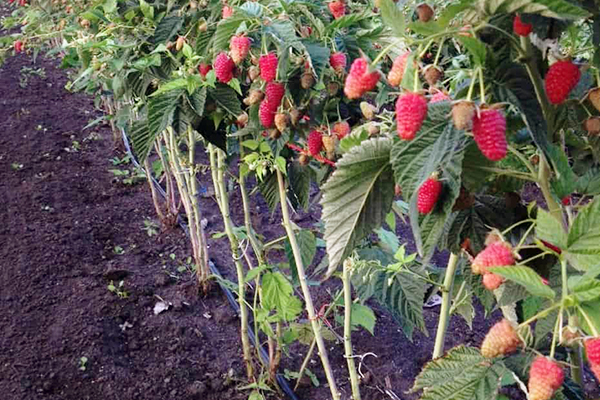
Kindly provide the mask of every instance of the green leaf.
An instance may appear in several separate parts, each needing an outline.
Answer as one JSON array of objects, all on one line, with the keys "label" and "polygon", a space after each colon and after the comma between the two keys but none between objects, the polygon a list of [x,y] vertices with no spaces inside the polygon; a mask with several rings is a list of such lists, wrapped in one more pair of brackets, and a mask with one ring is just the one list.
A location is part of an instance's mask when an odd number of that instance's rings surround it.
[{"label": "green leaf", "polygon": [[351,325],[354,327],[361,326],[368,330],[374,336],[374,329],[376,321],[376,317],[373,311],[370,307],[356,303],[351,304]]},{"label": "green leaf", "polygon": [[391,0],[381,0],[380,9],[382,19],[385,25],[391,29],[393,34],[398,37],[404,37],[406,33],[405,16],[395,3]]},{"label": "green leaf", "polygon": [[587,170],[585,174],[579,177],[576,183],[575,187],[575,191],[580,194],[594,196],[600,194],[600,170],[598,167],[594,167]]},{"label": "green leaf", "polygon": [[236,118],[243,112],[241,108],[241,103],[237,94],[234,89],[226,85],[222,84],[218,84],[214,89],[209,89],[208,93],[211,98],[221,107],[228,113],[232,116]]},{"label": "green leaf", "polygon": [[325,231],[324,238],[327,244],[327,251],[330,263],[327,274],[331,275],[344,258],[349,255],[357,243],[365,237],[375,228],[380,227],[391,207],[394,195],[394,189],[392,171],[389,163],[391,140],[386,138],[378,138],[362,142],[360,146],[354,147],[337,162],[337,168],[322,188],[323,197],[321,203],[323,207],[322,219],[325,223]]},{"label": "green leaf", "polygon": [[311,169],[305,166],[300,165],[298,162],[294,161],[289,164],[287,172],[288,172],[288,178],[290,189],[287,194],[294,207],[300,206],[307,211],[310,203],[310,183]]},{"label": "green leaf", "polygon": [[596,332],[600,332],[600,299],[596,299],[596,300],[582,304],[578,306],[578,314],[580,325],[585,332],[589,335],[596,335]]},{"label": "green leaf", "polygon": [[[301,257],[304,268],[308,271],[316,253],[316,237],[309,229],[303,229],[295,233],[297,242],[300,249]],[[287,238],[285,244],[285,251],[290,267],[292,274],[292,278],[295,284],[299,284],[297,269],[297,267],[289,240]]]},{"label": "green leaf", "polygon": [[425,22],[415,21],[416,22],[411,22],[408,26],[412,31],[418,34],[425,36],[429,36],[437,34],[443,31],[443,28],[434,21]]},{"label": "green leaf", "polygon": [[246,2],[240,6],[240,10],[250,17],[260,18],[263,14],[263,9],[262,5],[257,2]]},{"label": "green leaf", "polygon": [[[407,59],[403,76],[401,84],[401,87],[409,91],[413,91],[415,86],[415,70],[418,69],[418,64],[416,63],[416,59],[418,55],[413,52],[411,52]],[[420,80],[417,79],[416,85],[418,90],[421,88]]]},{"label": "green leaf", "polygon": [[580,282],[572,288],[572,293],[579,302],[586,302],[594,300],[600,297],[600,280],[594,279]]},{"label": "green leaf", "polygon": [[536,234],[538,238],[556,246],[562,249],[567,249],[567,235],[561,223],[548,212],[538,207],[537,213],[536,226]]},{"label": "green leaf", "polygon": [[150,133],[153,137],[152,142],[157,135],[158,135],[174,122],[175,114],[179,104],[180,99],[185,92],[184,89],[170,91],[149,99],[148,104],[148,125]]},{"label": "green leaf", "polygon": [[104,8],[106,14],[110,14],[115,12],[117,8],[117,0],[105,0],[103,4],[103,8]]},{"label": "green leaf", "polygon": [[504,13],[510,14],[515,13],[525,13],[538,14],[547,17],[558,19],[577,19],[587,17],[590,15],[587,11],[565,0],[530,0],[526,1],[518,0],[479,0],[478,5],[479,9],[489,16]]},{"label": "green leaf", "polygon": [[356,261],[352,276],[352,282],[359,298],[363,303],[372,297],[383,306],[388,309],[407,337],[411,340],[414,329],[416,328],[427,334],[423,313],[423,301],[426,289],[426,282],[419,277],[420,266],[409,266],[410,272],[404,269],[397,272],[389,272],[382,266],[380,261]]},{"label": "green leaf", "polygon": [[317,77],[317,82],[319,82],[322,76],[323,72],[327,66],[329,62],[330,52],[329,48],[321,45],[317,43],[305,42],[304,41],[304,45],[310,57],[309,61],[313,68]]},{"label": "green leaf", "polygon": [[444,357],[429,362],[417,377],[411,391],[423,390],[422,400],[487,400],[495,398],[500,385],[501,378],[510,373],[501,360],[497,359],[490,360],[483,357],[477,349],[462,345],[450,350]]},{"label": "green leaf", "polygon": [[262,299],[262,303],[265,308],[269,310],[276,310],[281,317],[286,321],[291,321],[297,317],[302,311],[302,302],[293,295],[293,288],[284,275],[279,272],[268,272],[263,275],[262,282],[263,295]]},{"label": "green leaf", "polygon": [[187,80],[184,78],[180,78],[170,81],[169,81],[159,87],[155,92],[150,95],[150,97],[156,97],[166,92],[168,92],[174,90],[183,88],[187,88]]},{"label": "green leaf", "polygon": [[472,207],[458,212],[447,228],[446,243],[446,247],[452,252],[460,252],[461,245],[467,237],[470,242],[470,246],[474,253],[479,253],[484,247],[485,240],[491,228],[496,228],[500,230],[506,229],[512,223],[512,214],[506,207],[505,199],[486,195],[476,196]]},{"label": "green leaf", "polygon": [[258,277],[264,271],[268,269],[268,265],[259,265],[261,266],[249,270],[244,279],[244,282],[247,283],[252,281]]},{"label": "green leaf", "polygon": [[571,264],[576,268],[580,270],[586,270],[596,265],[600,264],[600,199],[595,199],[593,202],[587,205],[579,211],[569,231],[567,243],[566,255]]},{"label": "green leaf", "polygon": [[437,20],[438,24],[442,27],[447,27],[452,20],[461,12],[465,10],[470,7],[476,0],[462,0],[457,3],[448,5],[440,14]]},{"label": "green leaf", "polygon": [[174,37],[182,26],[184,21],[183,17],[169,16],[162,19],[159,23],[155,31],[152,41],[155,44],[167,42]]},{"label": "green leaf", "polygon": [[143,14],[147,19],[152,21],[154,18],[154,8],[150,5],[144,0],[139,0],[141,10]]},{"label": "green leaf", "polygon": [[543,283],[541,277],[532,269],[526,266],[508,266],[504,267],[497,267],[489,268],[489,271],[515,282],[525,287],[532,295],[553,299],[556,294],[551,288]]},{"label": "green leaf", "polygon": [[486,47],[484,43],[478,39],[471,37],[461,35],[455,36],[462,44],[472,56],[475,66],[482,66],[485,64],[486,56]]},{"label": "green leaf", "polygon": [[[402,189],[404,195],[410,204],[409,216],[418,252],[426,260],[431,257],[444,231],[444,226],[452,211],[453,205],[460,192],[461,177],[460,177],[465,145],[467,140],[463,132],[456,129],[448,119],[450,104],[439,104],[428,105],[428,117],[414,140],[410,141],[395,141],[391,154],[391,161],[394,172],[395,179]],[[424,217],[419,215],[417,208],[418,189],[435,171],[440,172],[439,178],[444,184],[444,190],[438,202],[438,207]]]}]

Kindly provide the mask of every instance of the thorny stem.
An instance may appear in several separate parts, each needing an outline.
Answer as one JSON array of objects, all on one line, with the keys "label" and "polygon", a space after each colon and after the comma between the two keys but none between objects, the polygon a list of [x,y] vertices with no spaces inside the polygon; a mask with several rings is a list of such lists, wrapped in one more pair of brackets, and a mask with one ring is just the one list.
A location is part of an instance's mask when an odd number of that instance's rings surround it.
[{"label": "thorny stem", "polygon": [[526,219],[518,222],[505,229],[505,230],[501,232],[503,236],[504,235],[505,235],[516,227],[525,223],[532,223],[536,221],[532,219]]},{"label": "thorny stem", "polygon": [[148,182],[150,189],[153,203],[156,212],[162,224],[165,225],[166,219],[161,207],[157,190],[154,185],[152,181],[151,170],[150,162],[148,156],[144,161],[144,167],[146,178]]},{"label": "thorny stem", "polygon": [[445,42],[445,38],[443,38],[440,43],[438,49],[438,50],[435,57],[433,65],[436,66],[437,66],[440,57],[444,42]]},{"label": "thorny stem", "polygon": [[555,326],[553,332],[552,342],[549,356],[551,357],[549,358],[554,358],[555,351],[556,347],[556,344],[559,334],[560,327],[561,323],[559,322],[563,319],[561,317],[563,312],[563,308],[561,304],[558,318],[556,319]]},{"label": "thorny stem", "polygon": [[[570,351],[569,354],[571,362],[570,364],[571,374],[572,379],[581,387],[583,387],[583,378],[582,367],[583,363],[581,351],[581,346],[577,343],[570,347]],[[569,318],[568,327],[578,329],[578,322],[577,317],[571,316]]]},{"label": "thorny stem", "polygon": [[347,361],[351,384],[353,400],[361,400],[359,381],[353,356],[353,352],[351,340],[352,325],[351,322],[351,314],[352,302],[350,276],[352,264],[352,259],[347,259],[343,266],[343,279],[342,277],[344,296],[344,341],[345,357]]},{"label": "thorny stem", "polygon": [[[543,251],[545,252],[540,253],[535,256],[529,258],[516,264],[518,266],[525,265],[535,259],[549,255],[553,254],[554,253],[547,251]],[[522,249],[523,247],[519,248]]]},{"label": "thorny stem", "polygon": [[481,103],[485,103],[485,86],[484,81],[483,70],[481,67],[478,69],[479,75],[480,97],[480,99]]},{"label": "thorny stem", "polygon": [[519,158],[522,163],[526,166],[533,176],[536,172],[533,166],[526,157],[522,156],[524,155],[509,144],[507,147],[509,151]]},{"label": "thorny stem", "polygon": [[[297,390],[300,384],[300,381],[309,362],[313,352],[316,344],[314,337],[313,339],[299,371],[297,381],[294,390]],[[323,314],[323,318],[327,318],[336,305],[339,298],[343,295],[343,291],[340,291],[333,300],[329,306]]]},{"label": "thorny stem", "polygon": [[527,229],[525,233],[522,236],[519,242],[515,248],[514,249],[515,252],[518,252],[521,247],[522,247],[530,232],[534,229],[535,225],[536,224],[531,224]]},{"label": "thorny stem", "polygon": [[233,225],[230,215],[228,195],[224,178],[224,173],[225,165],[224,161],[225,155],[221,150],[214,150],[217,154],[217,181],[221,203],[221,209],[225,230],[229,240],[233,259],[235,264],[238,282],[238,300],[240,308],[241,330],[241,336],[243,351],[243,356],[246,366],[248,381],[254,381],[254,374],[251,356],[251,348],[248,333],[248,312],[245,301],[245,294],[244,271],[239,255],[239,244],[234,232]]},{"label": "thorny stem", "polygon": [[455,253],[451,253],[445,273],[445,277],[442,289],[442,301],[435,342],[432,358],[437,359],[443,355],[445,337],[450,315],[449,314],[451,303],[454,278],[460,257]]},{"label": "thorny stem", "polygon": [[293,231],[286,199],[287,199],[284,179],[280,170],[276,171],[278,182],[280,202],[283,218],[283,222],[294,257],[301,287],[305,298],[306,308],[312,327],[321,360],[329,385],[333,400],[340,400],[340,396],[330,364],[327,351],[321,331],[321,327],[316,315],[310,291],[307,280],[300,249]]},{"label": "thorny stem", "polygon": [[476,78],[477,72],[478,71],[474,71],[471,77],[471,80],[468,91],[466,101],[471,101],[475,83],[477,80],[477,76]]},{"label": "thorny stem", "polygon": [[518,325],[518,328],[520,328],[530,324],[531,323],[536,320],[544,317],[549,314],[556,309],[562,306],[560,305],[562,304],[554,304],[554,305],[538,313],[527,320]]}]

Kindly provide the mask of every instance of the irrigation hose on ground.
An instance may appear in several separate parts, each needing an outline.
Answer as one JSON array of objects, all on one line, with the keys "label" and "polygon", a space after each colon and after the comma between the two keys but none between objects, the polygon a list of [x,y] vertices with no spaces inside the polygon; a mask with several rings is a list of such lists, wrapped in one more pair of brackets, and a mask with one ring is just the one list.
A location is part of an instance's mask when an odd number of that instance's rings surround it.
[{"label": "irrigation hose on ground", "polygon": [[[290,387],[288,382],[282,374],[277,374],[276,378],[278,384],[284,393],[292,400],[299,400],[299,399]],[[121,128],[122,139],[125,147],[126,152],[134,165],[141,170],[145,172],[143,166],[138,162],[133,153],[130,146],[128,137],[124,129]],[[219,283],[219,285],[227,298],[229,303],[239,317],[240,311],[239,305],[232,292],[226,287]],[[166,192],[155,178],[150,174],[153,184],[163,198],[166,198]],[[212,260],[209,263],[209,267],[212,273],[222,278],[222,275]],[[269,358],[267,353],[263,346],[258,346],[260,350],[260,354],[264,362],[268,364]],[[250,326],[249,325],[248,330],[249,337],[255,347],[257,345],[257,338]],[[178,216],[178,224],[184,231],[188,237],[190,232],[180,216]]]}]

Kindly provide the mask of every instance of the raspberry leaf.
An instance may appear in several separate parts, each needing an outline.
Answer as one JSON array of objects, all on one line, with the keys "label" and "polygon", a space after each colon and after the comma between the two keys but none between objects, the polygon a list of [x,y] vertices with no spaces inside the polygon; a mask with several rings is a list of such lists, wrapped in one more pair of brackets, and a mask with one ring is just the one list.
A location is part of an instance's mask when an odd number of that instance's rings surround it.
[{"label": "raspberry leaf", "polygon": [[429,362],[424,368],[416,379],[412,391],[423,390],[422,400],[486,400],[495,398],[503,377],[511,373],[500,359],[489,360],[483,357],[477,349],[461,345],[451,350],[442,358]]},{"label": "raspberry leaf", "polygon": [[406,33],[405,20],[405,16],[395,3],[391,0],[381,0],[380,9],[382,18],[385,25],[390,28],[393,34],[397,37],[404,37]]},{"label": "raspberry leaf", "polygon": [[523,286],[533,295],[551,299],[555,297],[556,293],[548,286],[543,283],[541,277],[532,269],[526,266],[512,266],[508,267],[494,267],[488,268],[489,271],[497,275],[499,275]]},{"label": "raspberry leaf", "polygon": [[[425,261],[430,258],[444,232],[444,227],[452,211],[453,205],[460,192],[461,175],[464,152],[467,141],[463,132],[455,129],[447,117],[450,111],[450,104],[437,103],[429,106],[428,117],[414,140],[410,141],[396,141],[391,151],[391,161],[396,182],[402,188],[404,196],[409,204],[409,213],[410,221],[418,251]],[[444,182],[444,192],[439,200],[441,203],[435,212],[419,217],[417,206],[418,188],[436,171],[441,172],[439,179]]]},{"label": "raspberry leaf", "polygon": [[368,235],[374,229],[380,227],[391,208],[394,195],[394,188],[392,170],[390,163],[390,151],[392,140],[385,138],[379,138],[366,141],[353,148],[338,161],[336,170],[322,188],[323,196],[321,203],[323,207],[322,218],[325,223],[325,231],[324,238],[326,242],[330,265],[326,274],[331,275],[344,258],[350,254],[358,242]]},{"label": "raspberry leaf", "polygon": [[371,259],[367,261],[360,261],[356,263],[352,276],[352,282],[359,298],[364,301],[372,297],[380,304],[391,312],[393,317],[409,340],[412,340],[413,331],[417,329],[427,334],[426,328],[423,316],[423,300],[426,290],[425,281],[417,276],[422,274],[420,264],[415,263],[401,266],[400,269],[388,269],[383,266],[394,262],[393,258],[381,257],[384,261],[372,260],[379,255],[362,250],[360,254],[361,260]]}]

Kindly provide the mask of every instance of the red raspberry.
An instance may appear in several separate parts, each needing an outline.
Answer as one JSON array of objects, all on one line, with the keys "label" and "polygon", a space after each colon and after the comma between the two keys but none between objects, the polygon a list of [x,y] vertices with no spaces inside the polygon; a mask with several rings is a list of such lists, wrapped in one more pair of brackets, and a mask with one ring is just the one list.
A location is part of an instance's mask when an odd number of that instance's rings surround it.
[{"label": "red raspberry", "polygon": [[212,71],[212,67],[210,64],[202,63],[198,66],[198,69],[200,73],[204,78],[211,69]]},{"label": "red raspberry", "polygon": [[530,369],[528,387],[530,400],[547,400],[551,399],[555,391],[560,388],[564,380],[564,371],[559,365],[559,364],[543,356],[538,356],[533,362]]},{"label": "red raspberry", "polygon": [[561,203],[565,206],[569,206],[571,203],[571,196],[569,195],[561,199]]},{"label": "red raspberry", "polygon": [[275,82],[268,82],[265,90],[266,98],[274,109],[277,110],[285,94],[285,87],[283,83]]},{"label": "red raspberry", "polygon": [[349,123],[346,121],[342,121],[338,122],[333,125],[332,130],[340,141],[342,139],[345,137],[350,133],[351,129]]},{"label": "red raspberry", "polygon": [[278,59],[276,53],[269,53],[261,56],[259,60],[260,74],[261,77],[264,81],[269,82],[275,79],[277,74]]},{"label": "red raspberry", "polygon": [[396,57],[394,61],[391,69],[388,75],[388,82],[393,86],[399,86],[401,83],[403,78],[406,65],[408,59],[411,53],[408,51]]},{"label": "red raspberry", "polygon": [[16,53],[19,53],[23,51],[23,42],[20,40],[18,40],[14,42],[14,49]]},{"label": "red raspberry", "polygon": [[339,73],[344,71],[346,67],[347,63],[347,59],[345,53],[341,52],[336,52],[330,55],[330,64],[335,71]]},{"label": "red raspberry", "polygon": [[563,61],[558,61],[551,65],[546,75],[545,82],[546,91],[549,101],[553,104],[559,104],[565,101],[571,91],[577,84],[580,78],[580,71],[578,67],[569,60],[561,60]]},{"label": "red raspberry", "polygon": [[230,51],[231,57],[235,64],[239,64],[245,59],[249,52],[250,46],[250,39],[244,35],[238,36],[233,36],[230,41]]},{"label": "red raspberry", "polygon": [[591,369],[599,382],[600,380],[600,337],[595,337],[597,338],[592,338],[585,341],[585,347],[588,360]]},{"label": "red raspberry", "polygon": [[437,202],[442,190],[442,183],[434,176],[430,177],[422,184],[418,190],[417,207],[419,213],[423,214],[427,214],[431,212],[434,208]]},{"label": "red raspberry", "polygon": [[262,125],[266,128],[270,128],[273,126],[277,107],[273,108],[273,106],[269,103],[268,99],[264,99],[261,103],[259,107],[259,119]]},{"label": "red raspberry", "polygon": [[234,9],[231,7],[227,5],[224,5],[222,9],[222,19],[225,19],[232,16],[234,12]]},{"label": "red raspberry", "polygon": [[507,243],[501,241],[497,241],[490,244],[476,256],[471,265],[473,273],[478,274],[489,274],[488,267],[494,267],[514,265],[515,261],[511,246]]},{"label": "red raspberry", "polygon": [[446,93],[442,91],[439,91],[436,93],[430,98],[429,103],[431,104],[440,102],[444,101],[448,101],[451,100],[450,96]]},{"label": "red raspberry", "polygon": [[407,92],[398,98],[396,105],[397,132],[399,137],[404,140],[410,140],[414,139],[416,134],[420,129],[427,115],[427,101],[422,95],[411,92]]},{"label": "red raspberry", "polygon": [[513,30],[517,35],[526,37],[527,36],[532,32],[532,28],[533,28],[532,24],[528,23],[523,23],[519,15],[517,14],[514,19],[513,24]]},{"label": "red raspberry", "polygon": [[488,332],[481,346],[481,352],[484,357],[489,358],[506,355],[515,351],[521,342],[512,324],[507,319],[503,319],[496,323]]},{"label": "red raspberry", "polygon": [[307,140],[308,150],[311,155],[314,156],[319,154],[323,147],[323,138],[321,132],[317,131],[318,130],[314,130],[310,132],[310,133]]},{"label": "red raspberry", "polygon": [[507,154],[506,127],[506,121],[502,112],[495,109],[485,109],[480,111],[479,115],[474,115],[472,130],[476,144],[485,157],[492,161],[498,161],[504,158]]},{"label": "red raspberry", "polygon": [[335,19],[341,18],[345,13],[345,4],[342,0],[339,0],[331,2],[328,5],[330,11],[334,18]]},{"label": "red raspberry", "polygon": [[344,92],[349,99],[356,99],[361,97],[365,93],[375,88],[376,85],[379,79],[379,72],[375,71],[371,72],[368,71],[368,61],[364,58],[359,58],[354,60],[345,81]]},{"label": "red raspberry", "polygon": [[213,64],[216,76],[219,81],[224,83],[228,83],[233,77],[233,72],[235,65],[232,59],[225,53],[221,51],[217,56]]},{"label": "red raspberry", "polygon": [[488,290],[492,291],[499,288],[502,284],[504,282],[504,278],[498,275],[492,273],[488,273],[483,276],[482,281],[483,286]]}]

